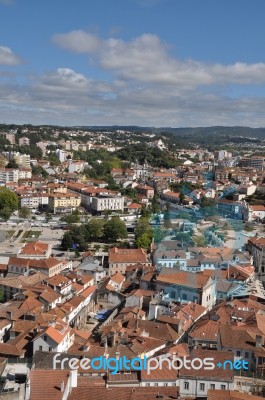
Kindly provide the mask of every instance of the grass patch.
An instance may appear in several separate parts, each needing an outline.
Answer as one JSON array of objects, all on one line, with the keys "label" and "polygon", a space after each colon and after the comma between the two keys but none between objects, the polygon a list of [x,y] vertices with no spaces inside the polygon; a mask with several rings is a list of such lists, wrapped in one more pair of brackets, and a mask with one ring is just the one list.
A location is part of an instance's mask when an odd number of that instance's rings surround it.
[{"label": "grass patch", "polygon": [[31,238],[35,239],[37,238],[41,235],[41,231],[33,231],[29,230],[31,231],[26,231],[23,236],[23,239],[33,239]]},{"label": "grass patch", "polygon": [[15,231],[16,230],[7,230],[9,231],[5,231],[6,235],[6,238],[4,239],[8,240],[14,235]]},{"label": "grass patch", "polygon": [[23,235],[23,238],[28,238],[29,235],[31,231],[25,231]]},{"label": "grass patch", "polygon": [[246,225],[245,224],[244,229],[245,231],[250,232],[254,230],[254,228],[250,226]]}]

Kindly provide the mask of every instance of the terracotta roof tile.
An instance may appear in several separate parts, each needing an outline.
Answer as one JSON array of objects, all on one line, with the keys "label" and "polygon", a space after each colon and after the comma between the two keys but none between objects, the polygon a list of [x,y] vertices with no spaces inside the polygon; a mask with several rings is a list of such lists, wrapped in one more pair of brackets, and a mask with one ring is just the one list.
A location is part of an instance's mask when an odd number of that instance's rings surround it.
[{"label": "terracotta roof tile", "polygon": [[150,262],[150,261],[146,253],[143,249],[139,248],[140,249],[122,249],[114,247],[114,248],[109,249],[109,263],[143,263]]},{"label": "terracotta roof tile", "polygon": [[25,255],[46,256],[45,255],[47,254],[49,247],[50,246],[46,243],[36,241],[34,242],[29,242],[22,247],[18,254]]},{"label": "terracotta roof tile", "polygon": [[64,395],[64,391],[61,391],[61,383],[64,382],[65,388],[69,378],[69,371],[65,370],[31,370],[29,375],[30,383],[30,400],[62,400]]}]

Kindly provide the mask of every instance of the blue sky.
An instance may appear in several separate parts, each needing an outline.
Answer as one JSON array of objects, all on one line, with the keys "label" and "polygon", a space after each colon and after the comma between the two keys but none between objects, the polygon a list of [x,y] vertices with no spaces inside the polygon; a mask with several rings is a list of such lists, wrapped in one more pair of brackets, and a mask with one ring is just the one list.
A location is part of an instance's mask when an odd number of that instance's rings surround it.
[{"label": "blue sky", "polygon": [[265,26],[264,22],[265,0],[151,0],[44,0],[0,0],[0,123],[58,124],[63,125],[112,125],[175,126],[246,125],[256,127],[265,125]]}]

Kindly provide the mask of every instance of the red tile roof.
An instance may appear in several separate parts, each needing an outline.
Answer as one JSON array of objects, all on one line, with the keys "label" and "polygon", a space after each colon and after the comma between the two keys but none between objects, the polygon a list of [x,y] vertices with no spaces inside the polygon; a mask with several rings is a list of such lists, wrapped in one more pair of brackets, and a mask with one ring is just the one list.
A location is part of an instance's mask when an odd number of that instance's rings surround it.
[{"label": "red tile roof", "polygon": [[30,383],[30,400],[62,400],[64,395],[64,391],[65,390],[61,391],[61,385],[63,381],[65,388],[69,378],[69,371],[65,370],[31,370],[29,375]]},{"label": "red tile roof", "polygon": [[19,252],[19,254],[27,255],[44,256],[46,255],[49,248],[49,245],[46,243],[36,241],[34,242],[30,242],[24,245]]}]

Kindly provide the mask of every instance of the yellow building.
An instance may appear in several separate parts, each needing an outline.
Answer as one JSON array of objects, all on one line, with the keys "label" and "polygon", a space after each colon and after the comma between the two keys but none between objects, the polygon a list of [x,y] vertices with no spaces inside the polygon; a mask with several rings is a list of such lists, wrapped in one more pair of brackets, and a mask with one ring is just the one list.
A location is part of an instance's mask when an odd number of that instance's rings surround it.
[{"label": "yellow building", "polygon": [[74,210],[80,206],[81,202],[81,195],[79,194],[67,193],[52,193],[54,194],[49,194],[49,209],[54,213],[72,212]]}]

